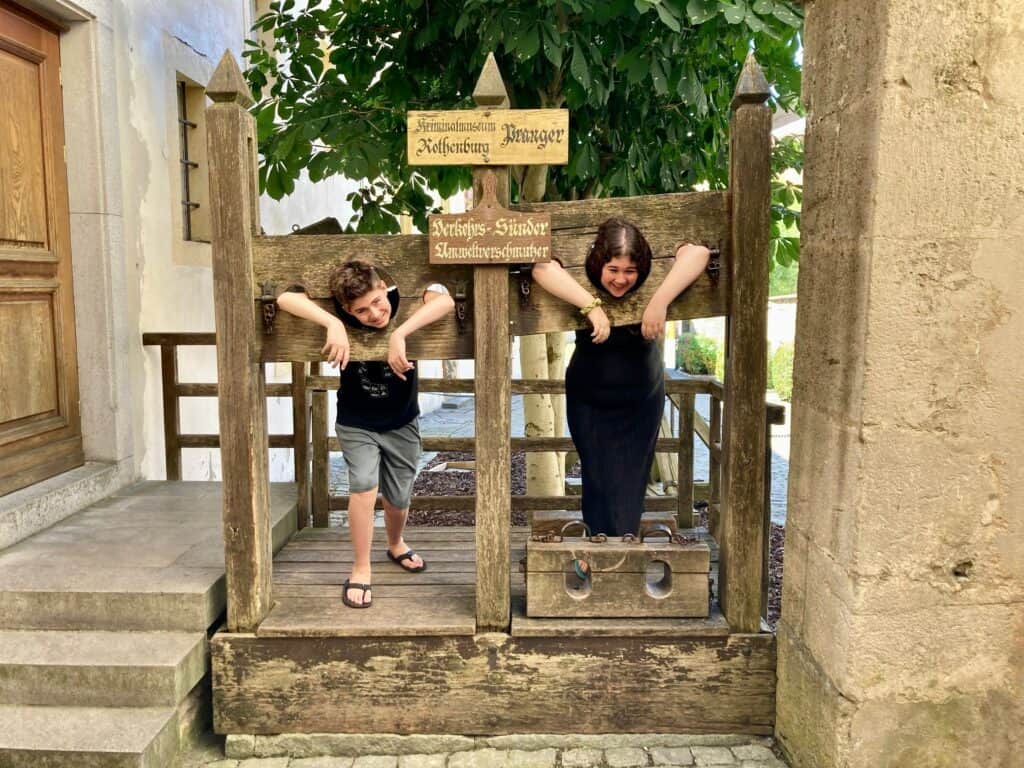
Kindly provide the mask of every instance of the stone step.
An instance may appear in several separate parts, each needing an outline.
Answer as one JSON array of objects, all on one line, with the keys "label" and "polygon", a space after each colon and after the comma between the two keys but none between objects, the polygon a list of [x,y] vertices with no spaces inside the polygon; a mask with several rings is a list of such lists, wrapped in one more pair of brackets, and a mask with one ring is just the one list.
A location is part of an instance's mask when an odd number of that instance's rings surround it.
[{"label": "stone step", "polygon": [[43,630],[175,631],[202,632],[212,625],[225,607],[225,583],[222,569],[180,567],[155,569],[140,567],[55,565],[27,569],[20,565],[0,566],[0,629]]},{"label": "stone step", "polygon": [[183,700],[204,675],[207,667],[206,633],[61,631],[0,630],[0,701],[12,705],[100,707],[173,707]]},{"label": "stone step", "polygon": [[120,708],[0,706],[0,766],[17,766],[23,768],[160,768],[170,765],[179,748],[178,716],[175,708]]}]

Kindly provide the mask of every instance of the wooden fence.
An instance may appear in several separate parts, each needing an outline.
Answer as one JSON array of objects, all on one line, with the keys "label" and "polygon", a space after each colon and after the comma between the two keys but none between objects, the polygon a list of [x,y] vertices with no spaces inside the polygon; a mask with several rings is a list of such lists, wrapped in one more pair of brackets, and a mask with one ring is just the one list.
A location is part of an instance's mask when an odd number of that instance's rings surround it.
[{"label": "wooden fence", "polygon": [[[675,511],[681,527],[691,527],[693,503],[708,502],[708,529],[717,539],[719,524],[722,407],[725,393],[722,382],[712,377],[698,376],[666,380],[665,385],[676,427],[675,436],[658,438],[656,451],[676,457],[676,494],[646,497],[646,511]],[[328,422],[328,395],[338,388],[338,376],[310,375],[309,364],[292,362],[292,382],[266,384],[266,396],[292,398],[292,433],[269,435],[269,448],[293,448],[298,500],[298,526],[327,527],[330,511],[347,509],[349,496],[329,495],[329,452],[341,450]],[[160,347],[166,479],[181,480],[181,454],[183,448],[219,448],[220,434],[189,434],[180,432],[180,397],[217,397],[217,383],[181,383],[178,378],[178,346],[215,346],[214,333],[145,333],[142,344]],[[582,499],[578,496],[542,497],[523,495],[512,497],[512,510],[579,510]],[[765,502],[765,543],[769,545],[771,467],[770,426],[784,422],[784,408],[766,403]],[[474,510],[475,496],[414,496],[411,508],[418,510]],[[572,451],[574,447],[571,438],[565,437],[510,438],[512,452]],[[420,379],[419,388],[422,393],[473,394],[475,381],[466,379]],[[525,395],[564,394],[564,380],[512,380],[511,393]],[[423,437],[424,451],[474,452],[474,437],[432,437]],[[709,475],[707,483],[693,482],[693,438],[694,433],[709,450]],[[706,420],[695,408],[695,397],[701,393],[710,397],[710,418]]]}]

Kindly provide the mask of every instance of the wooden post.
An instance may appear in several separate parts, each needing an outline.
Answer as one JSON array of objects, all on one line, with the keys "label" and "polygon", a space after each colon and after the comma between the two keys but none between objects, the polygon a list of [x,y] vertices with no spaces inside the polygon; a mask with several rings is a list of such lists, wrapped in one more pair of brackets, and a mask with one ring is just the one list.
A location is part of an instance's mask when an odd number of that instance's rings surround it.
[{"label": "wooden post", "polygon": [[693,493],[693,457],[694,425],[694,405],[695,395],[691,393],[681,393],[679,397],[678,420],[678,435],[679,441],[677,470],[678,524],[680,528],[690,528],[694,526]]},{"label": "wooden post", "polygon": [[709,441],[708,439],[709,461],[707,525],[709,532],[719,542],[721,537],[720,517],[721,495],[721,473],[720,452],[721,438],[722,404],[718,396],[712,391],[710,398]]},{"label": "wooden post", "polygon": [[291,388],[292,404],[294,471],[297,490],[297,527],[301,529],[309,525],[310,503],[309,408],[308,391],[306,387],[307,363],[293,362],[291,366]]},{"label": "wooden post", "polygon": [[311,432],[313,447],[312,474],[312,505],[313,527],[326,528],[329,524],[329,435],[327,431],[328,411],[327,391],[323,390],[314,390],[312,394],[312,419]]},{"label": "wooden post", "polygon": [[166,476],[167,481],[181,481],[181,456],[179,403],[177,390],[178,376],[176,346],[172,344],[160,344],[161,366]]},{"label": "wooden post", "polygon": [[[510,566],[511,502],[511,473],[510,432],[511,428],[509,307],[508,302],[508,267],[504,265],[475,266],[473,303],[475,358],[476,521],[475,526],[476,558],[476,620],[478,632],[507,631],[510,623],[511,579]],[[508,96],[494,57],[490,53],[473,93],[478,110],[509,108]],[[488,173],[496,174],[496,198],[502,206],[509,206],[509,177],[507,167],[474,169],[474,201],[482,199],[484,175]]]},{"label": "wooden post", "polygon": [[223,479],[223,516],[227,594],[227,624],[229,632],[254,632],[270,608],[272,564],[268,474],[268,444],[264,370],[258,359],[259,338],[254,303],[252,236],[258,231],[254,121],[246,109],[254,104],[232,53],[226,51],[206,89],[213,102],[207,113],[214,294],[217,346],[220,437]]},{"label": "wooden post", "polygon": [[732,103],[734,112],[730,127],[730,179],[733,258],[731,264],[732,290],[722,446],[723,500],[721,508],[720,599],[732,632],[757,632],[760,628],[763,542],[766,357],[766,329],[770,211],[770,141],[771,115],[766,103],[769,87],[752,53],[746,60]]}]

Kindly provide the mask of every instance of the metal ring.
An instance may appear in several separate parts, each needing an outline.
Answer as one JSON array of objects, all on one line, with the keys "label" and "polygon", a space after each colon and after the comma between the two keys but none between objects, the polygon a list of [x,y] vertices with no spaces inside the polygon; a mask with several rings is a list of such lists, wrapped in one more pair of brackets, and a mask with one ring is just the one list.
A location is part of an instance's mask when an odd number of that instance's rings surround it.
[{"label": "metal ring", "polygon": [[631,533],[627,533],[622,535],[622,543],[634,543],[638,541],[637,536]]},{"label": "metal ring", "polygon": [[666,525],[660,523],[649,526],[641,532],[640,538],[640,542],[643,543],[649,534],[663,534],[667,536],[670,543],[673,539],[674,534],[670,528]]},{"label": "metal ring", "polygon": [[598,544],[607,542],[608,537],[605,533],[599,533],[594,535],[590,536],[588,540],[592,543]]},{"label": "metal ring", "polygon": [[582,526],[585,532],[585,536],[590,537],[592,534],[590,527],[582,520],[573,520],[564,524],[559,532],[560,536],[564,536],[566,529],[572,527],[570,526],[578,525]]}]

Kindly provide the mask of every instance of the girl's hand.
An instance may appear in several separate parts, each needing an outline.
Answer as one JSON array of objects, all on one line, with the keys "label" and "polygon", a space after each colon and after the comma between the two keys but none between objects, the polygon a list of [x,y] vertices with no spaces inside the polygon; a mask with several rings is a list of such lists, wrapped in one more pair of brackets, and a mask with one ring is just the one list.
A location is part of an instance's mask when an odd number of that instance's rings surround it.
[{"label": "girl's hand", "polygon": [[602,308],[599,306],[594,308],[591,312],[587,314],[586,318],[591,325],[593,329],[591,336],[593,343],[602,343],[608,339],[611,329],[610,322]]},{"label": "girl's hand", "polygon": [[344,326],[340,319],[334,319],[327,327],[327,336],[326,343],[320,352],[326,355],[331,367],[345,369],[348,363],[350,354],[350,346]]},{"label": "girl's hand", "polygon": [[404,381],[406,380],[405,373],[414,368],[413,364],[408,361],[406,357],[406,345],[404,336],[396,331],[390,335],[388,343],[388,363],[390,368],[398,378]]},{"label": "girl's hand", "polygon": [[642,334],[645,339],[652,340],[656,339],[664,333],[666,319],[667,307],[663,304],[652,299],[643,313],[641,327]]}]

